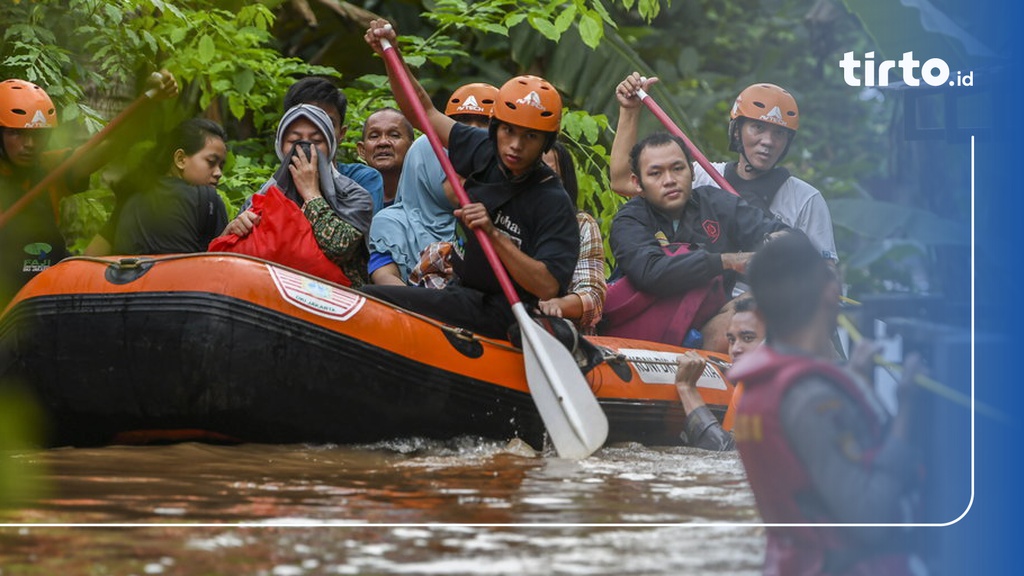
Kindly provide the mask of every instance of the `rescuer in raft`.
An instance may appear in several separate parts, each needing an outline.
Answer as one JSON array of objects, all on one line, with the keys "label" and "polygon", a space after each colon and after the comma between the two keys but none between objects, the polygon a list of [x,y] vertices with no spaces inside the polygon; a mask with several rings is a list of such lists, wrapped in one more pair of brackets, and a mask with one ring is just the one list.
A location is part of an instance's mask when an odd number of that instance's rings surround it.
[{"label": "rescuer in raft", "polygon": [[[790,174],[787,169],[779,165],[786,156],[799,129],[800,115],[796,100],[789,91],[774,84],[761,82],[750,85],[739,93],[730,109],[728,132],[730,150],[737,153],[737,161],[712,163],[712,167],[729,183],[744,200],[806,234],[823,258],[836,262],[837,255],[830,211],[821,193],[810,184]],[[638,72],[632,72],[617,88],[621,108],[610,164],[612,188],[619,194],[630,197],[636,193],[630,182],[630,170],[625,158],[637,139],[637,128],[641,103],[635,95],[637,87],[648,90],[659,78],[642,78]],[[719,186],[703,168],[695,162],[692,167],[694,188],[702,186]]]},{"label": "rescuer in raft", "polygon": [[[16,291],[33,277],[70,254],[60,228],[60,200],[69,195],[84,191],[88,186],[89,176],[107,163],[114,153],[108,142],[100,142],[82,151],[75,164],[45,190],[29,202],[0,229],[0,262],[4,265],[0,277],[0,305],[4,304]],[[57,109],[45,90],[34,83],[18,79],[8,79],[0,82],[0,214],[8,210],[63,162],[75,153],[74,149],[48,150],[50,139],[58,123]],[[163,70],[147,79],[147,86],[154,100],[177,97],[178,83],[169,72]]]},{"label": "rescuer in raft", "polygon": [[[526,306],[535,307],[540,299],[548,299],[565,294],[579,254],[579,237],[575,211],[558,177],[542,160],[542,154],[552,146],[559,131],[562,108],[561,98],[548,81],[534,76],[517,76],[500,87],[488,130],[462,125],[435,108],[426,92],[406,69],[415,86],[428,121],[448,151],[456,172],[466,179],[464,186],[472,202],[454,211],[460,222],[453,266],[457,278],[438,291],[408,286],[367,286],[365,293],[489,337],[506,338],[516,318],[472,230],[481,229],[488,235],[498,256],[515,285],[518,295]],[[364,38],[375,52],[382,55],[381,37],[395,44],[396,35],[385,20],[373,20]],[[412,105],[398,87],[398,71],[388,70],[394,95],[402,111],[421,130]]]}]

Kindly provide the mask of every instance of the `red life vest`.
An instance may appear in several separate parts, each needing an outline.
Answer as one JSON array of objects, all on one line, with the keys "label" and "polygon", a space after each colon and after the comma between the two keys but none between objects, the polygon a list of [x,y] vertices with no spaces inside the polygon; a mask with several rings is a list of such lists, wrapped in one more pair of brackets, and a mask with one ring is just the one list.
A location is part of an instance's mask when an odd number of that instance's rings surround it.
[{"label": "red life vest", "polygon": [[[846,372],[832,364],[806,357],[780,354],[765,343],[745,355],[729,373],[730,380],[744,382],[744,393],[739,403],[733,431],[738,449],[762,519],[769,524],[835,523],[835,519],[824,516],[808,517],[798,502],[798,498],[814,491],[809,474],[786,440],[780,417],[781,402],[787,391],[796,383],[811,375],[822,376],[835,383],[860,406],[872,438],[872,443],[862,456],[864,466],[869,466],[881,444],[884,424],[863,391]],[[905,552],[858,556],[855,543],[849,540],[845,531],[832,527],[769,526],[767,530],[768,541],[764,573],[768,575],[805,576],[831,574],[847,576],[911,576],[910,555]],[[826,560],[830,557],[847,559],[839,572],[827,572]]]},{"label": "red life vest", "polygon": [[[637,290],[626,276],[608,285],[603,314],[602,335],[653,341],[681,346],[689,328],[699,329],[715,315],[727,300],[723,290],[722,279],[720,274],[704,284],[677,295],[665,297],[659,297]],[[664,253],[671,256],[682,255],[690,252],[689,244],[678,246],[663,246]]]}]

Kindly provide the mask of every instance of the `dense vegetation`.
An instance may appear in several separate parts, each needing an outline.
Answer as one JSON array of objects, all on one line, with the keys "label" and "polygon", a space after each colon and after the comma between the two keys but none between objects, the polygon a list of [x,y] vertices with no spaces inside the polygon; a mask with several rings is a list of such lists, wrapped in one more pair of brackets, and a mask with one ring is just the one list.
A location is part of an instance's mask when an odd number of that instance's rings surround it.
[{"label": "dense vegetation", "polygon": [[[270,143],[284,90],[298,75],[320,74],[338,77],[350,99],[349,129],[341,154],[353,162],[362,119],[374,108],[391,103],[382,65],[361,40],[367,21],[377,13],[396,22],[403,52],[429,91],[440,100],[465,81],[482,80],[499,85],[511,75],[526,72],[544,75],[562,91],[568,109],[562,132],[578,162],[582,206],[597,216],[605,231],[621,199],[608,189],[607,161],[617,110],[612,89],[632,69],[663,80],[652,93],[711,160],[728,159],[726,128],[728,110],[738,90],[755,81],[773,81],[795,93],[801,108],[801,130],[785,163],[856,217],[833,214],[846,276],[857,291],[889,287],[937,287],[926,265],[916,281],[905,266],[892,266],[893,257],[934,258],[930,245],[905,237],[908,227],[925,230],[944,222],[918,208],[932,209],[948,219],[961,219],[967,207],[963,197],[924,198],[916,176],[899,170],[903,149],[894,131],[902,120],[894,93],[854,90],[842,82],[837,62],[846,49],[864,53],[887,38],[876,29],[872,39],[849,9],[868,14],[870,1],[810,0],[553,0],[411,1],[263,0],[259,2],[194,0],[16,0],[0,5],[0,21],[9,23],[0,42],[0,77],[20,77],[42,84],[59,104],[64,142],[82,141],[140,92],[141,81],[155,69],[168,68],[184,86],[179,102],[164,105],[164,118],[145,132],[132,132],[132,146],[94,184],[94,189],[65,203],[66,229],[80,247],[105,218],[113,203],[107,182],[150,149],[143,140],[184,117],[202,113],[225,124],[234,142],[220,192],[234,207],[271,173],[276,163]],[[901,215],[891,226],[862,227],[881,213]],[[867,203],[863,200],[902,203],[904,212]],[[960,244],[947,234],[927,241]],[[951,173],[958,184],[967,178],[962,168]],[[641,131],[659,128],[650,117]]]},{"label": "dense vegetation", "polygon": [[[64,201],[65,231],[80,249],[106,219],[114,203],[108,184],[152,149],[151,138],[186,117],[203,114],[226,125],[233,142],[220,193],[236,208],[277,166],[271,142],[285,88],[301,74],[336,76],[350,98],[349,129],[341,154],[352,162],[363,119],[373,109],[391,103],[381,64],[361,40],[368,20],[379,14],[397,23],[403,53],[438,102],[463,82],[482,80],[500,85],[507,77],[526,72],[544,75],[562,91],[567,108],[562,133],[575,156],[581,187],[580,205],[597,216],[605,232],[621,198],[609,191],[607,165],[616,112],[613,88],[631,70],[662,78],[652,94],[711,160],[727,159],[726,118],[736,92],[755,80],[784,85],[798,97],[802,127],[785,163],[794,173],[819,187],[831,205],[843,271],[853,296],[885,288],[941,293],[966,302],[967,216],[971,213],[966,143],[941,124],[950,102],[919,102],[916,119],[904,116],[906,96],[896,90],[852,89],[843,82],[838,63],[844,51],[878,51],[880,58],[897,58],[903,49],[938,56],[962,68],[965,50],[977,56],[976,38],[983,38],[997,54],[1008,35],[981,33],[982,22],[1008,34],[1015,23],[985,17],[997,13],[994,0],[931,0],[928,6],[946,12],[924,31],[920,3],[867,0],[379,0],[7,0],[0,3],[0,78],[23,78],[44,86],[57,103],[61,124],[53,143],[70,146],[84,141],[140,94],[145,77],[163,67],[173,72],[183,86],[180,100],[161,104],[163,114],[136,121],[120,137],[125,152],[92,182],[93,189]],[[0,450],[7,451],[35,443],[24,432],[38,428],[32,406],[10,387],[0,399]],[[40,489],[20,467],[30,465],[20,458],[0,467],[0,500]],[[992,112],[982,100],[959,105],[965,125],[992,125]],[[916,141],[905,131],[913,123],[940,126],[937,140]],[[659,128],[649,116],[641,132]]]}]

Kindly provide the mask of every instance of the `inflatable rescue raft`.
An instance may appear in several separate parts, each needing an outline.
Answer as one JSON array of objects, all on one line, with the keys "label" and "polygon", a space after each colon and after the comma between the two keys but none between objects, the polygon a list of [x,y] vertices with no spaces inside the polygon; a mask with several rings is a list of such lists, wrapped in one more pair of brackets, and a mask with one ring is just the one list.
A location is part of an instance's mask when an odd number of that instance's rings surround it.
[{"label": "inflatable rescue raft", "polygon": [[[99,445],[111,443],[192,440],[275,443],[361,443],[408,437],[449,438],[466,434],[498,439],[520,438],[538,448],[544,445],[544,426],[528,392],[522,352],[508,342],[486,338],[401,309],[352,290],[266,261],[238,255],[214,253],[155,257],[70,258],[39,274],[17,294],[0,318],[0,386],[21,385],[32,393],[50,421],[49,445]],[[673,382],[675,357],[686,349],[657,343],[589,336],[605,358],[585,376],[609,420],[608,442],[632,441],[650,445],[678,445],[685,418]],[[721,369],[729,357],[701,351],[711,360],[697,386],[714,414],[721,420],[734,390]]]}]

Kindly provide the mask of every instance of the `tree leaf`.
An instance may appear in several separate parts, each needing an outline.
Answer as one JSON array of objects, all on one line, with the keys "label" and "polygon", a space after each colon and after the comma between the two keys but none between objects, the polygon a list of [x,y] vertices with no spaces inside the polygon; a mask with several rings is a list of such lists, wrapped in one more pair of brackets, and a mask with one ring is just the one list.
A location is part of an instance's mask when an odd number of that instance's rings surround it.
[{"label": "tree leaf", "polygon": [[237,95],[233,94],[228,98],[229,107],[235,118],[240,120],[244,117],[246,110],[246,105]]},{"label": "tree leaf", "polygon": [[493,23],[484,23],[481,28],[487,31],[504,36],[508,36],[508,27],[504,25]]},{"label": "tree leaf", "polygon": [[555,28],[560,36],[567,31],[572,24],[577,12],[576,5],[571,5],[560,14],[559,14],[554,23]]},{"label": "tree leaf", "polygon": [[588,143],[593,143],[597,141],[599,137],[599,127],[596,119],[588,114],[583,117],[581,122],[583,130],[583,133]]},{"label": "tree leaf", "polygon": [[599,17],[596,16],[591,12],[584,14],[579,23],[579,27],[580,35],[586,45],[592,49],[596,49],[604,35],[604,28],[603,23]]},{"label": "tree leaf", "polygon": [[557,41],[560,36],[555,26],[550,22],[541,18],[530,17],[529,21],[532,27],[542,34],[545,37],[553,41]]},{"label": "tree leaf", "polygon": [[238,93],[247,94],[252,90],[255,84],[255,77],[254,72],[250,69],[246,68],[239,71],[233,76],[234,88]]},{"label": "tree leaf", "polygon": [[526,14],[522,12],[514,12],[506,17],[504,21],[505,26],[509,29],[517,25],[527,18]]},{"label": "tree leaf", "polygon": [[198,42],[198,59],[201,64],[207,64],[211,62],[215,55],[215,44],[212,38],[207,35],[203,35]]}]

